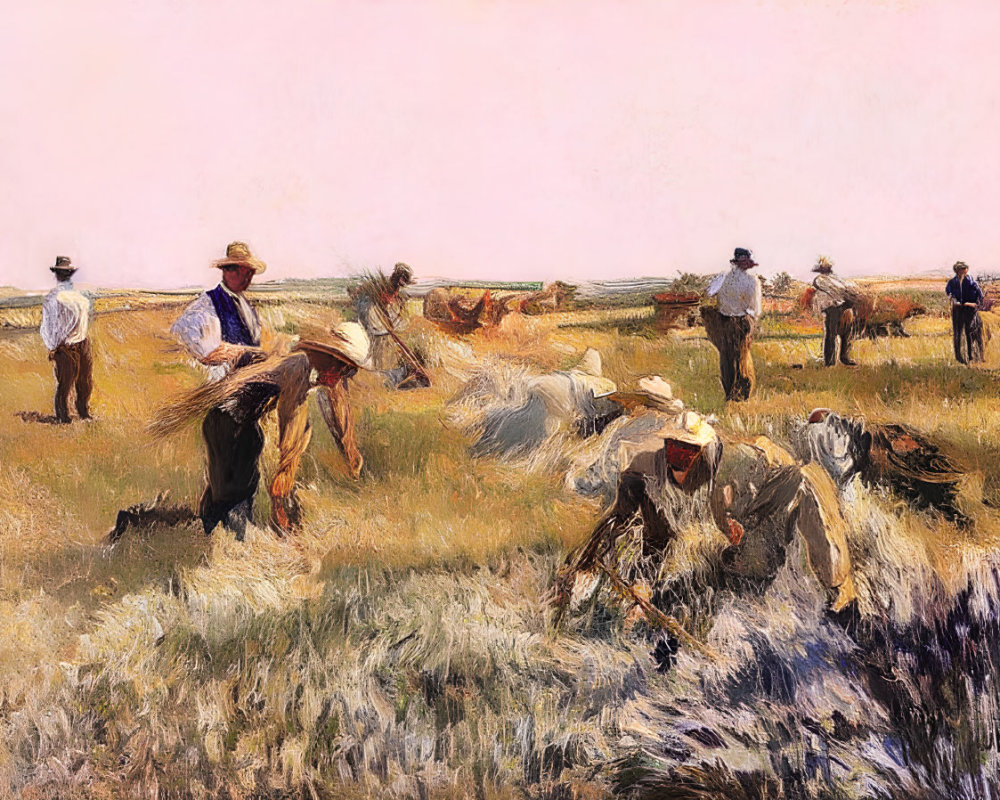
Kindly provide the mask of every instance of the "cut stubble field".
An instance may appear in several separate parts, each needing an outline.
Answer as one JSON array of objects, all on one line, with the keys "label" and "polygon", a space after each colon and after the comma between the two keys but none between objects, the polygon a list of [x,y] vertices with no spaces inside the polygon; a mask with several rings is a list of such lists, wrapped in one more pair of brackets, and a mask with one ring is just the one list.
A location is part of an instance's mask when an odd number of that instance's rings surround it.
[{"label": "cut stubble field", "polygon": [[[189,523],[130,534],[112,550],[102,544],[118,510],[168,491],[170,502],[195,503],[203,485],[203,451],[197,426],[166,442],[150,439],[145,427],[161,403],[202,379],[166,334],[179,307],[103,313],[94,321],[95,421],[59,426],[23,419],[20,412],[51,413],[52,373],[36,330],[0,330],[0,601],[0,796],[114,797],[124,792],[175,797],[380,796],[380,787],[419,797],[521,797],[509,782],[536,769],[519,761],[530,716],[533,741],[562,741],[582,731],[580,705],[599,705],[599,692],[625,692],[624,677],[643,646],[622,640],[590,659],[592,697],[560,695],[584,648],[571,629],[556,637],[546,625],[545,598],[555,567],[594,528],[600,505],[569,490],[557,470],[470,457],[467,436],[449,424],[443,408],[472,372],[461,361],[504,362],[539,373],[572,366],[588,346],[601,351],[607,376],[626,388],[645,375],[662,375],[687,406],[716,417],[726,440],[765,435],[780,441],[815,407],[910,425],[932,436],[968,474],[961,501],[978,517],[974,532],[943,523],[925,526],[926,557],[944,577],[971,549],[995,547],[998,530],[991,507],[1000,504],[1000,440],[995,339],[981,369],[953,363],[948,319],[931,316],[908,322],[910,337],[857,342],[855,369],[822,367],[818,322],[766,316],[753,347],[759,384],[752,400],[726,406],[718,380],[717,355],[700,328],[656,335],[643,312],[593,311],[506,319],[499,329],[447,345],[460,355],[430,364],[431,389],[390,393],[375,375],[359,375],[350,389],[366,471],[352,482],[313,402],[313,438],[299,474],[305,527],[288,539],[254,528],[242,544],[221,527],[211,538]],[[339,309],[291,302],[267,305],[264,323],[285,334],[314,335],[340,318]],[[417,317],[406,335],[440,345],[445,339]],[[276,452],[269,443],[263,462],[264,479],[276,465]],[[603,790],[580,783],[578,797],[603,796]],[[266,520],[266,495],[258,497],[257,517]],[[610,747],[588,728],[590,747]]]}]

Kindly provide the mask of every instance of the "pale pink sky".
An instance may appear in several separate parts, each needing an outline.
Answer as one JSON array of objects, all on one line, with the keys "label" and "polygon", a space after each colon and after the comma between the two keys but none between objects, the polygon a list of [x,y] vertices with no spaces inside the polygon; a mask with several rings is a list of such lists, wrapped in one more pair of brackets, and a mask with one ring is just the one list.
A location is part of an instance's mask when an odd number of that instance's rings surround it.
[{"label": "pale pink sky", "polygon": [[714,271],[725,267],[734,245],[751,247],[765,275],[784,269],[803,277],[819,253],[829,254],[845,274],[942,270],[961,257],[979,271],[1000,271],[1000,6],[993,0],[846,3],[743,0],[380,1],[36,0],[7,4],[0,32],[0,177],[0,284],[45,288],[55,254],[72,255],[81,284],[161,287],[209,283],[218,277],[207,265],[231,239],[245,239],[270,266],[264,278],[337,276],[405,259],[419,274],[507,279],[598,278]]}]

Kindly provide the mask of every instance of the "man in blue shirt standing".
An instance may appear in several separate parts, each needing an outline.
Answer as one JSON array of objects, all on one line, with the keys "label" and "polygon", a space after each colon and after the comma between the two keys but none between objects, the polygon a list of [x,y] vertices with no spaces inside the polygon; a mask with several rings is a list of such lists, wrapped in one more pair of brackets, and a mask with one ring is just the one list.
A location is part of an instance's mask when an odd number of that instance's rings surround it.
[{"label": "man in blue shirt standing", "polygon": [[[967,364],[971,361],[980,362],[984,361],[982,335],[982,325],[978,312],[978,308],[983,298],[983,293],[975,280],[968,275],[969,266],[960,260],[954,264],[955,277],[950,280],[946,287],[946,293],[952,300],[952,317],[954,348],[956,358],[960,363]],[[963,335],[966,342],[966,352],[963,356],[962,345]]]}]

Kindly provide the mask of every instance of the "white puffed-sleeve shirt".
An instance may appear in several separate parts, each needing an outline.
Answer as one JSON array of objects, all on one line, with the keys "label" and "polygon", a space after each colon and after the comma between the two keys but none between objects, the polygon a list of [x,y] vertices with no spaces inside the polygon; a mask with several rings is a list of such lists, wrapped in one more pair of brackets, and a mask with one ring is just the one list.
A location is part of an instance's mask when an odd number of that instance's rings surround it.
[{"label": "white puffed-sleeve shirt", "polygon": [[758,320],[762,311],[762,288],[759,278],[734,265],[728,272],[719,273],[708,286],[707,294],[718,297],[719,310],[723,315],[731,317],[750,316]]},{"label": "white puffed-sleeve shirt", "polygon": [[[221,323],[211,298],[207,292],[203,292],[185,308],[181,315],[171,326],[170,332],[178,338],[191,355],[200,361],[222,345]],[[233,299],[242,318],[255,342],[259,343],[261,327],[259,317],[244,296],[230,291],[224,284],[220,284],[225,292]],[[208,366],[209,379],[219,380],[231,371],[228,364]]]},{"label": "white puffed-sleeve shirt", "polygon": [[51,351],[64,344],[69,345],[81,342],[87,337],[89,326],[91,307],[91,301],[81,293],[74,289],[71,281],[63,281],[47,294],[43,301],[40,333],[45,347]]}]

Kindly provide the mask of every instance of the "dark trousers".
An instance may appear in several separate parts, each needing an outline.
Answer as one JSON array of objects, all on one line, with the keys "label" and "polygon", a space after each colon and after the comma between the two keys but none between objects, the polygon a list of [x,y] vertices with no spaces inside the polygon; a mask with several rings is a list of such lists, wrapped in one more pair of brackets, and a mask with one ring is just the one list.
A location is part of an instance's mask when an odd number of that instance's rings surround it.
[{"label": "dark trousers", "polygon": [[75,388],[76,395],[75,402],[77,413],[81,419],[89,419],[89,401],[92,391],[92,352],[89,340],[85,339],[77,344],[61,345],[54,350],[51,357],[54,363],[54,371],[57,384],[54,401],[55,415],[59,422],[70,423],[68,404],[70,392]]},{"label": "dark trousers", "polygon": [[832,306],[824,310],[825,322],[824,330],[823,347],[824,362],[826,366],[834,366],[837,354],[837,338],[840,337],[840,361],[845,364],[851,364],[850,351],[853,324],[843,324],[842,319],[844,312],[848,310],[847,306],[842,305],[838,306]]},{"label": "dark trousers", "polygon": [[208,412],[201,428],[208,453],[208,484],[200,504],[199,513],[206,533],[210,533],[219,522],[230,524],[241,538],[246,523],[251,517],[253,500],[260,478],[258,459],[264,447],[264,436],[255,414],[239,422],[227,411],[217,407]]},{"label": "dark trousers", "polygon": [[208,457],[208,485],[203,495],[199,512],[207,534],[221,521],[242,539],[247,522],[251,520],[253,500],[260,478],[258,460],[263,449],[264,437],[258,420],[273,407],[277,411],[279,464],[268,488],[272,507],[271,520],[282,532],[298,522],[299,509],[293,495],[297,469],[311,436],[308,414],[307,394],[310,387],[310,361],[304,353],[294,353],[282,358],[256,380],[242,383],[224,403],[208,412],[202,426]]},{"label": "dark trousers", "polygon": [[[979,362],[984,361],[984,353],[982,337],[982,325],[977,308],[957,305],[952,305],[952,314],[953,336],[955,357],[960,363]],[[966,345],[965,352],[963,355],[963,337]]]},{"label": "dark trousers", "polygon": [[729,317],[721,315],[723,327],[719,350],[720,360],[720,378],[727,400],[740,401],[748,399],[755,385],[755,372],[750,349],[752,329],[752,320],[749,316]]},{"label": "dark trousers", "polygon": [[750,349],[753,326],[752,318],[747,316],[737,317],[726,316],[713,307],[707,306],[700,309],[708,340],[719,350],[720,375],[723,388],[727,400],[742,401],[749,397],[755,387],[755,372]]}]

